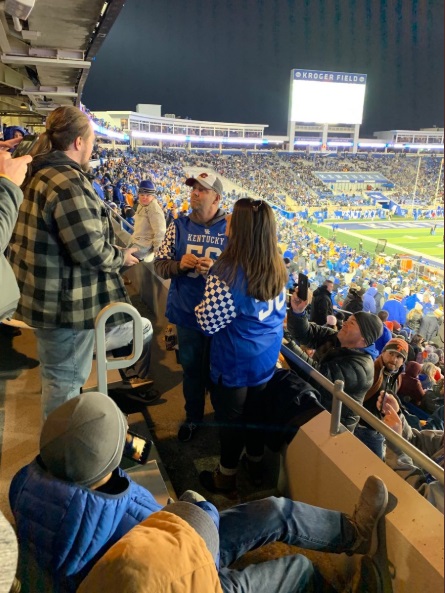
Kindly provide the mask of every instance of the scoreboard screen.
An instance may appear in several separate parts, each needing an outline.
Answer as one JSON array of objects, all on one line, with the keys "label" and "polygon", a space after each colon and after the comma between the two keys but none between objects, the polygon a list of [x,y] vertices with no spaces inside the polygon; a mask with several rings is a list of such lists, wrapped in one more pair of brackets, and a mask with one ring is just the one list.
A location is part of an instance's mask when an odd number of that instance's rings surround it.
[{"label": "scoreboard screen", "polygon": [[363,109],[366,85],[366,74],[361,74],[293,69],[291,80],[291,94],[290,121],[309,123],[338,124],[362,124]]}]

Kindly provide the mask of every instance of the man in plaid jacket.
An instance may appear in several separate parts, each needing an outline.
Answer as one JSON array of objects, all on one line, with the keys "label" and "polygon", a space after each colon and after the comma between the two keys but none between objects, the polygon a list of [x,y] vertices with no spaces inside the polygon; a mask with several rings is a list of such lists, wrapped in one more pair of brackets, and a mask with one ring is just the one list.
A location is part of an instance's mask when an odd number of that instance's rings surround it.
[{"label": "man in plaid jacket", "polygon": [[[135,248],[124,250],[114,245],[114,236],[108,211],[96,194],[84,172],[92,153],[94,134],[89,118],[76,107],[60,107],[47,118],[46,130],[32,152],[37,155],[33,161],[30,178],[25,183],[24,198],[11,244],[11,263],[17,279],[21,294],[16,317],[36,329],[37,346],[41,367],[43,408],[45,416],[65,401],[79,394],[90,373],[93,355],[95,318],[103,307],[114,301],[130,302],[119,272],[123,266],[131,266],[139,262],[132,254]],[[125,319],[116,315],[112,319],[114,323],[122,323]]]}]

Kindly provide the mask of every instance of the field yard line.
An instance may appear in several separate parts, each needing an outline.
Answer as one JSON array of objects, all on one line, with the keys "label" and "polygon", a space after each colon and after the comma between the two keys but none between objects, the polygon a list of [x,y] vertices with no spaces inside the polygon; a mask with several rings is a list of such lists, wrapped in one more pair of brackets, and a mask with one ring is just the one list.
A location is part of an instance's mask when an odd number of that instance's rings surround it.
[{"label": "field yard line", "polygon": [[[401,252],[429,259],[442,265],[443,261],[442,259],[427,255],[426,255],[416,251],[388,242],[386,245],[390,248],[395,249]],[[373,243],[377,243],[379,239],[377,239],[346,230],[343,228],[338,231],[363,240],[365,239]],[[330,230],[331,226],[323,224],[322,226]]]}]

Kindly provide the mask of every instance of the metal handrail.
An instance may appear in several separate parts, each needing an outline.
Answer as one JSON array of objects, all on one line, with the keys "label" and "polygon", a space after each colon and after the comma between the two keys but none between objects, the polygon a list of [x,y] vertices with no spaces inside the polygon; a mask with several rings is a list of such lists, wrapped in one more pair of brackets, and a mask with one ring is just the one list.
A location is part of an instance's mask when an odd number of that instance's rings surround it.
[{"label": "metal handrail", "polygon": [[340,433],[340,427],[341,407],[343,403],[352,411],[385,437],[389,442],[411,457],[418,466],[428,472],[437,479],[442,486],[444,485],[444,469],[437,464],[404,438],[395,432],[347,394],[343,391],[344,383],[338,380],[333,383],[301,358],[284,344],[282,344],[281,349],[282,354],[296,365],[325,389],[333,395],[331,418],[330,433],[333,437]]},{"label": "metal handrail", "polygon": [[[137,310],[130,304],[117,302],[111,303],[101,310],[95,321],[96,358],[98,389],[101,393],[108,394],[107,377],[107,370],[126,368],[134,364],[141,356],[143,345],[143,324],[141,316]],[[124,313],[130,316],[133,321],[133,346],[131,355],[124,357],[119,357],[108,360],[105,344],[105,328],[107,320],[113,315],[119,313]]]},{"label": "metal handrail", "polygon": [[[125,219],[119,214],[105,201],[104,202],[105,206],[110,210],[112,216],[125,225],[129,228],[131,233],[134,232],[134,226],[132,225]],[[128,229],[123,229],[126,230]]]}]

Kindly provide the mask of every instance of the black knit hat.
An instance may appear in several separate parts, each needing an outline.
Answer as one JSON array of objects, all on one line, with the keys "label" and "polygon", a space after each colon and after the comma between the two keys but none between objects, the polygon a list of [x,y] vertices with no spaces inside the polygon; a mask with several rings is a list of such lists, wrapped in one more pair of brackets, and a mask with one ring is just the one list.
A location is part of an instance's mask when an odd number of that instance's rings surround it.
[{"label": "black knit hat", "polygon": [[383,334],[383,326],[382,322],[378,316],[373,314],[361,311],[355,313],[354,317],[360,329],[360,332],[366,343],[366,347],[372,344]]}]

